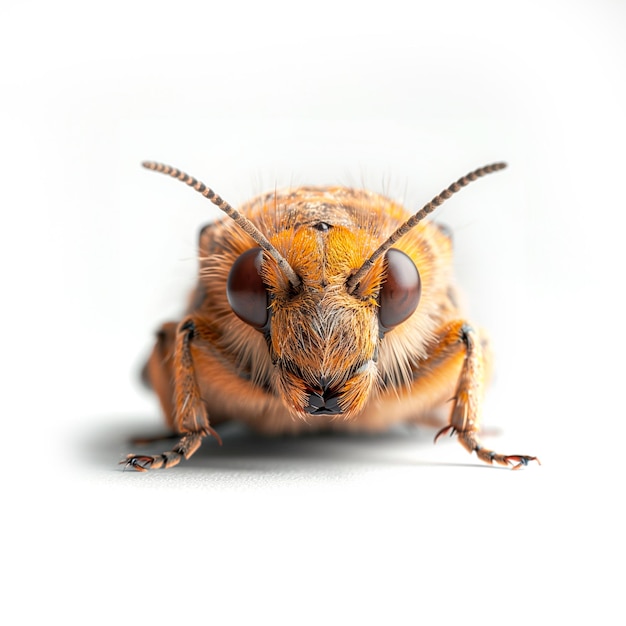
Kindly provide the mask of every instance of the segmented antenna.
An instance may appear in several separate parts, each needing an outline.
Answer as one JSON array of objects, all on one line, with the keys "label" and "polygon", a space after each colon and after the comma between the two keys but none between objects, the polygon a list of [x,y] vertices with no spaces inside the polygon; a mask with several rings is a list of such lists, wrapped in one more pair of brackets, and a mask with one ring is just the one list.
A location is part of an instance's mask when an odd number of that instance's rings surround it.
[{"label": "segmented antenna", "polygon": [[479,168],[462,177],[436,196],[419,211],[413,215],[395,231],[388,238],[363,264],[356,273],[347,280],[347,287],[348,293],[353,294],[361,281],[377,260],[381,256],[398,240],[455,193],[470,183],[485,175],[498,171],[506,167],[506,163],[500,162]]},{"label": "segmented antenna", "polygon": [[252,222],[240,213],[202,182],[176,168],[158,162],[146,161],[141,165],[148,169],[168,175],[185,183],[208,199],[231,218],[264,250],[273,258],[288,280],[293,289],[299,288],[301,283],[300,279],[288,262],[260,231],[256,227]]}]

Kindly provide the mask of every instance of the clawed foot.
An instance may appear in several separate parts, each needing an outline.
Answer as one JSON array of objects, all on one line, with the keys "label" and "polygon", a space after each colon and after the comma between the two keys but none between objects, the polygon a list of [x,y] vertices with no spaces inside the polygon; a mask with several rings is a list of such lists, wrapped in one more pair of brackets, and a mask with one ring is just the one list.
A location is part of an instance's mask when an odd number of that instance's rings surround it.
[{"label": "clawed foot", "polygon": [[132,469],[142,472],[152,469],[165,468],[169,468],[179,464],[182,459],[187,459],[193,455],[199,447],[204,437],[210,435],[216,438],[219,444],[223,444],[219,435],[212,427],[206,427],[199,431],[188,433],[183,435],[173,449],[158,455],[128,455],[126,459],[119,463],[124,465],[124,469]]},{"label": "clawed foot", "polygon": [[452,425],[448,425],[437,432],[434,440],[435,444],[439,437],[449,433],[450,437],[456,434],[459,436],[459,441],[470,453],[475,451],[479,459],[491,465],[494,461],[505,466],[513,466],[512,469],[517,470],[528,465],[530,461],[536,461],[540,466],[541,464],[537,457],[525,455],[503,455],[487,449],[483,447],[474,431],[459,431]]},{"label": "clawed foot", "polygon": [[[133,469],[137,471],[144,472],[150,469],[157,469],[163,467],[170,467],[177,464],[180,461],[181,455],[170,452],[156,456],[148,455],[128,455],[126,459],[119,463],[124,465],[124,471],[128,468]],[[168,455],[171,455],[169,461],[169,465],[168,462]]]},{"label": "clawed foot", "polygon": [[126,459],[120,462],[120,464],[124,464],[124,470],[127,468],[131,468],[142,472],[146,471],[151,467],[154,462],[154,457],[150,456],[128,455]]},{"label": "clawed foot", "polygon": [[518,463],[512,467],[513,470],[517,470],[528,465],[530,461],[536,461],[540,466],[541,464],[540,460],[537,457],[524,455],[509,455],[504,457],[504,459],[508,465],[512,465],[516,462]]}]

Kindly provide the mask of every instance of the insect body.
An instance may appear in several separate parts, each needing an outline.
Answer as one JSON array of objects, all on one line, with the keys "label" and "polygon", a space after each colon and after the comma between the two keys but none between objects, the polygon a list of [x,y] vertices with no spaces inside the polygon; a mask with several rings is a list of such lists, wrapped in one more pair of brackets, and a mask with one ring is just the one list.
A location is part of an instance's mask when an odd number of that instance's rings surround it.
[{"label": "insect body", "polygon": [[412,216],[391,200],[372,192],[342,187],[304,187],[274,192],[255,198],[237,211],[202,183],[172,167],[147,161],[143,166],[167,174],[191,185],[230,216],[201,230],[199,278],[182,321],[164,323],[143,374],[158,396],[169,427],[181,437],[175,447],[159,455],[129,455],[123,463],[138,470],[173,466],[194,453],[208,434],[220,439],[213,427],[228,420],[240,420],[256,430],[269,434],[327,428],[379,430],[396,423],[424,421],[439,407],[451,404],[449,423],[438,432],[456,434],[464,447],[485,462],[521,467],[536,457],[499,454],[483,447],[478,437],[483,389],[491,365],[485,337],[464,318],[457,303],[452,274],[452,245],[445,229],[423,219],[453,193],[477,178],[506,167],[501,163],[483,167],[460,179]]}]

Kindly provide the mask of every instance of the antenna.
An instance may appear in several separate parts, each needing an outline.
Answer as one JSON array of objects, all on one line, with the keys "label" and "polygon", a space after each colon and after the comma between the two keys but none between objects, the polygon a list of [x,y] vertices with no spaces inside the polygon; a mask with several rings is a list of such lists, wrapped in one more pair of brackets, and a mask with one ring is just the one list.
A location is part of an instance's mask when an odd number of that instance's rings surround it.
[{"label": "antenna", "polygon": [[287,261],[252,222],[240,213],[202,182],[174,167],[157,162],[145,161],[141,165],[150,170],[166,174],[185,183],[208,199],[231,218],[264,250],[273,258],[288,280],[293,289],[297,289],[301,285],[301,280]]},{"label": "antenna", "polygon": [[363,278],[372,267],[378,258],[382,255],[398,240],[455,193],[477,179],[491,173],[504,169],[507,165],[503,162],[499,162],[476,169],[462,177],[436,196],[419,211],[412,216],[392,233],[388,238],[363,264],[347,281],[347,292],[353,295]]}]

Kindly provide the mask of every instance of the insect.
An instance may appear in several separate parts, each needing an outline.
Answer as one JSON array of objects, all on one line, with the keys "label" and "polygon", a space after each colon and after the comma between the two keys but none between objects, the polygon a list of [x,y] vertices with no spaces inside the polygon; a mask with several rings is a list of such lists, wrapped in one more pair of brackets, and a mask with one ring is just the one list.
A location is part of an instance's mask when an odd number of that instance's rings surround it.
[{"label": "insect", "polygon": [[129,455],[122,463],[139,471],[174,466],[195,454],[206,435],[221,440],[214,426],[229,420],[238,420],[267,435],[313,429],[380,430],[397,423],[427,421],[438,407],[450,406],[448,422],[435,435],[454,434],[465,449],[483,461],[519,468],[538,458],[525,455],[502,455],[483,446],[479,438],[483,390],[492,364],[486,337],[462,316],[453,282],[451,237],[446,229],[423,218],[468,183],[507,166],[502,162],[482,167],[459,179],[412,215],[396,202],[372,192],[344,187],[302,187],[264,194],[243,205],[238,212],[203,183],[175,168],[155,162],[143,162],[144,167],[179,179],[206,197],[229,216],[202,228],[199,240],[199,276],[182,319],[162,324],[143,376],[158,396],[167,424],[179,441],[169,450],[157,455]]}]

